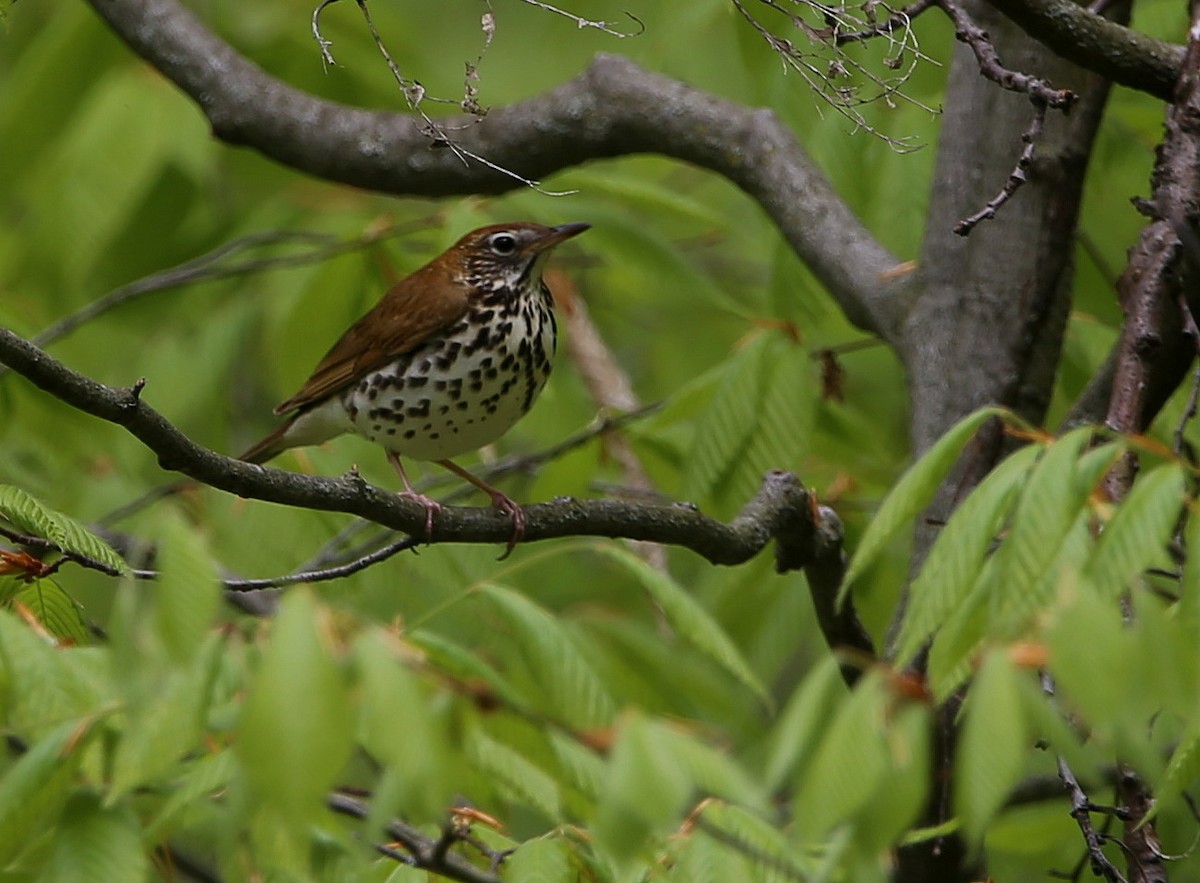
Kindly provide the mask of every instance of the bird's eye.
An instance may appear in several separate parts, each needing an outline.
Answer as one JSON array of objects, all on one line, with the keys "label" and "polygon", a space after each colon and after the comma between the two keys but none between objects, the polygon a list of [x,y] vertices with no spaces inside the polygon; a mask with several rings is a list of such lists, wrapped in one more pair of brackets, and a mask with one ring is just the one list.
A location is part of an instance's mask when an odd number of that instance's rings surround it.
[{"label": "bird's eye", "polygon": [[517,246],[517,240],[512,234],[506,233],[497,233],[492,236],[490,240],[490,245],[494,253],[498,255],[505,256],[513,254]]}]

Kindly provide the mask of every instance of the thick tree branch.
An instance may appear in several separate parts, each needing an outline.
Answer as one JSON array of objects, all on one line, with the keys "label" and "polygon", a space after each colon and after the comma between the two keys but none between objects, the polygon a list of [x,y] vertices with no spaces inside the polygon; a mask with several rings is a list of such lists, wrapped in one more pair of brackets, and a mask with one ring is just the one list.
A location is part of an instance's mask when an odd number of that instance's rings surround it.
[{"label": "thick tree branch", "polygon": [[1166,101],[1171,100],[1184,55],[1184,47],[1156,39],[1095,14],[1073,0],[988,0],[992,5],[1014,21],[1031,36],[1063,58],[1119,84],[1148,93]]},{"label": "thick tree branch", "polygon": [[[288,505],[357,515],[385,526],[419,536],[424,533],[425,511],[421,505],[369,484],[356,475],[335,479],[305,476],[245,463],[216,453],[193,442],[140,398],[141,384],[129,389],[114,389],[76,373],[8,329],[0,328],[0,360],[47,392],[79,410],[124,427],[156,454],[163,468],[181,472],[198,481],[241,496]],[[832,539],[815,529],[811,496],[793,474],[775,471],[767,475],[759,492],[730,523],[724,524],[702,514],[690,504],[652,505],[613,500],[584,501],[567,498],[525,507],[527,522],[524,541],[583,535],[649,540],[688,548],[715,564],[744,563],[775,538],[777,567],[781,573],[800,568],[827,554],[840,554],[840,546],[828,550],[822,545]],[[445,507],[435,522],[431,542],[505,543],[512,532],[508,516],[491,509]]]},{"label": "thick tree branch", "polygon": [[[770,110],[749,108],[705,93],[611,55],[599,55],[584,74],[533,99],[493,111],[477,125],[460,133],[455,143],[493,163],[533,179],[594,159],[653,152],[680,159],[725,176],[758,201],[856,325],[892,341],[897,336],[900,307],[894,295],[905,283],[885,275],[899,261],[870,234],[813,163],[791,133]],[[270,158],[321,178],[390,193],[433,196],[502,192],[518,185],[509,177],[478,163],[465,164],[448,149],[436,149],[414,117],[345,107],[313,97],[274,79],[223,42],[175,0],[89,0],[94,9],[126,43],[191,97],[210,121],[215,135],[231,144],[250,146]]]}]

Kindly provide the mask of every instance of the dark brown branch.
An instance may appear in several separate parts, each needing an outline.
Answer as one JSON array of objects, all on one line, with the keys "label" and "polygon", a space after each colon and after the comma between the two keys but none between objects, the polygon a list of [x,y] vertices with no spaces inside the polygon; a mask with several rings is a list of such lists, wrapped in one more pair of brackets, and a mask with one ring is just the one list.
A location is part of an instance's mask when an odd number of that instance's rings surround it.
[{"label": "dark brown branch", "polygon": [[[8,329],[0,328],[0,360],[47,392],[79,410],[124,427],[156,454],[163,468],[181,472],[198,481],[241,496],[288,505],[357,515],[418,537],[424,533],[425,512],[422,505],[368,484],[356,475],[335,479],[300,475],[246,463],[216,453],[191,441],[131,390],[113,389],[76,373]],[[708,517],[689,504],[651,505],[612,500],[585,501],[565,498],[526,507],[525,542],[567,536],[587,535],[647,540],[686,547],[715,564],[738,564],[751,558],[774,538],[777,568],[782,572],[804,567],[823,555],[841,552],[820,547],[827,539],[814,528],[810,494],[791,473],[769,472],[758,493],[728,525]],[[445,507],[434,525],[432,542],[505,543],[512,532],[508,517],[494,509]]]},{"label": "dark brown branch", "polygon": [[1034,116],[1029,127],[1022,136],[1024,147],[1016,165],[1000,191],[985,207],[974,214],[959,221],[953,228],[957,235],[968,235],[981,221],[993,219],[1000,207],[1010,200],[1026,181],[1028,169],[1032,163],[1037,140],[1041,133],[1046,117],[1047,105],[1039,99],[1033,99]]},{"label": "dark brown branch", "polygon": [[[446,838],[442,837],[435,839],[427,836],[415,827],[399,820],[394,819],[387,824],[385,833],[403,847],[406,853],[397,852],[393,858],[443,877],[465,883],[501,883],[501,878],[491,871],[482,870],[439,844]],[[370,807],[363,801],[345,794],[333,793],[326,798],[326,805],[334,812],[358,819],[367,819]],[[464,839],[454,836],[453,829],[447,828],[447,835],[456,839]]]},{"label": "dark brown branch", "polygon": [[1119,84],[1148,93],[1163,100],[1171,100],[1184,55],[1184,48],[1149,36],[1108,20],[1071,0],[988,0],[992,5],[1015,22],[1031,36],[1063,58]]},{"label": "dark brown branch", "polygon": [[1029,95],[1032,99],[1049,107],[1065,111],[1070,109],[1077,97],[1070,90],[1055,89],[1042,79],[1005,67],[988,33],[976,24],[961,6],[953,0],[938,0],[938,5],[943,9],[954,24],[956,39],[968,46],[976,56],[980,71],[988,79],[1007,90]]},{"label": "dark brown branch", "polygon": [[[900,262],[870,234],[787,129],[771,111],[751,108],[710,95],[614,56],[600,54],[585,73],[535,98],[504,108],[494,108],[483,121],[456,136],[458,146],[533,181],[593,159],[651,152],[680,159],[725,176],[759,202],[857,326],[891,340],[897,338],[903,306],[895,296],[905,282],[888,279],[887,271]],[[410,116],[345,107],[313,97],[272,78],[217,37],[176,0],[90,0],[94,9],[124,41],[187,94],[208,118],[215,135],[231,144],[252,147],[273,160],[323,179],[390,193],[441,196],[471,193],[500,193],[520,184],[478,162],[465,165],[448,150],[432,149],[419,121]]]}]

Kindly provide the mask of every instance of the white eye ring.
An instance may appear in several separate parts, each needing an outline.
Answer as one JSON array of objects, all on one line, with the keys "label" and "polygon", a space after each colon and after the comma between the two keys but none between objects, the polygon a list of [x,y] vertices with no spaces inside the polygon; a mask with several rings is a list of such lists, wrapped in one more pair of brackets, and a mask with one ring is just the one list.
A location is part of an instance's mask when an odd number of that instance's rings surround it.
[{"label": "white eye ring", "polygon": [[494,253],[503,256],[511,255],[515,252],[517,245],[516,237],[509,233],[502,232],[494,234],[490,239],[489,243]]}]

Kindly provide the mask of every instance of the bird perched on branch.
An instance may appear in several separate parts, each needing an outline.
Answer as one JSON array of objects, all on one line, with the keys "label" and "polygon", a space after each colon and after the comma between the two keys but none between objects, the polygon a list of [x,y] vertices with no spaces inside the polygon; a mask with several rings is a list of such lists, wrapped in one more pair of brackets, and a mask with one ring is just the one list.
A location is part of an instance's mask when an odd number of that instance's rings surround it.
[{"label": "bird perched on branch", "polygon": [[450,459],[495,441],[526,414],[549,377],[558,334],[552,297],[541,277],[546,258],[556,245],[589,229],[589,224],[577,223],[549,227],[525,221],[490,225],[466,234],[448,250],[398,283],[333,345],[298,392],[275,408],[276,414],[290,414],[286,422],[243,454],[241,459],[260,464],[290,448],[318,444],[345,433],[358,434],[384,447],[405,488],[401,495],[425,506],[428,537],[440,504],[414,490],[400,457],[435,461],[488,494],[494,506],[511,516],[513,528],[506,555],[524,535],[525,517],[520,505]]}]

